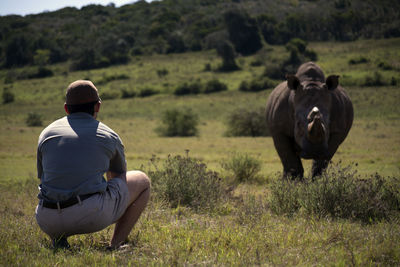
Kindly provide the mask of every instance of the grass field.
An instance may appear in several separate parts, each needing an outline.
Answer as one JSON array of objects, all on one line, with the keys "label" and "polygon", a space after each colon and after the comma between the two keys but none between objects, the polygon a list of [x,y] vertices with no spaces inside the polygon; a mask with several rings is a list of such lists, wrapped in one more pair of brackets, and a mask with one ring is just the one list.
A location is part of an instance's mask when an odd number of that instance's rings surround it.
[{"label": "grass field", "polygon": [[[231,73],[204,71],[205,64],[210,64],[214,70],[221,62],[212,52],[146,56],[135,58],[130,64],[113,68],[69,73],[66,65],[51,66],[56,75],[47,79],[17,80],[12,83],[3,83],[6,77],[25,70],[0,71],[0,87],[7,88],[15,95],[15,102],[0,105],[0,197],[2,204],[0,208],[0,266],[60,265],[64,266],[109,265],[300,265],[342,266],[369,265],[392,266],[400,264],[400,217],[398,212],[390,219],[367,224],[345,219],[318,218],[300,213],[292,217],[274,215],[269,209],[268,202],[271,181],[278,178],[282,168],[270,137],[224,137],[228,114],[239,108],[263,107],[272,88],[258,93],[244,93],[237,90],[241,82],[261,76],[265,67],[251,64],[258,56],[237,58],[241,70]],[[220,164],[237,152],[249,154],[262,161],[261,182],[240,184],[229,198],[217,210],[197,212],[185,207],[171,208],[157,198],[153,198],[136,228],[132,231],[128,249],[107,253],[104,248],[112,233],[112,227],[95,234],[71,237],[72,250],[54,252],[50,247],[50,242],[37,226],[34,217],[38,181],[36,177],[36,149],[38,136],[43,128],[54,119],[64,116],[63,97],[66,86],[76,79],[89,78],[96,82],[121,73],[130,78],[111,81],[98,86],[100,92],[113,92],[120,95],[121,89],[136,90],[151,88],[161,93],[149,97],[124,99],[120,98],[104,100],[99,119],[118,132],[124,141],[129,169],[149,169],[149,160],[154,155],[162,160],[171,155],[184,155],[188,149],[191,157],[202,160],[209,168],[227,176]],[[357,163],[357,172],[364,177],[377,173],[383,176],[400,176],[400,39],[368,40],[345,43],[312,43],[308,46],[318,53],[319,65],[325,70],[325,74],[339,74],[353,102],[356,113],[352,130],[333,158],[334,163],[341,161],[343,165]],[[175,138],[159,137],[154,130],[159,125],[162,112],[173,107],[189,107],[200,116],[199,135],[195,137]],[[215,77],[228,85],[229,91],[218,93],[176,97],[172,93],[177,86],[186,81],[199,81],[203,83]],[[273,61],[287,54],[283,47],[268,47],[260,57]],[[29,112],[36,112],[43,117],[43,127],[27,127],[25,121]],[[376,72],[380,73],[384,86],[362,86],[365,80]],[[367,58],[365,63],[349,64],[350,59]],[[307,176],[312,162],[304,161]],[[167,75],[158,75],[156,70],[167,70]],[[382,69],[382,61],[391,68]],[[390,85],[393,76],[398,85]]]}]

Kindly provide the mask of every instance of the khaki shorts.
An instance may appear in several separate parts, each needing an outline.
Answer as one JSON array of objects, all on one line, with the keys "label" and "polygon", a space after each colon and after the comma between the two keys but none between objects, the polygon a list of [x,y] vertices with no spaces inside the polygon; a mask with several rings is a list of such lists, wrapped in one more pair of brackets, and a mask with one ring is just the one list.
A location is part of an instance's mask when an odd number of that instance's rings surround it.
[{"label": "khaki shorts", "polygon": [[52,238],[58,238],[62,236],[68,236],[99,231],[116,222],[124,213],[129,203],[129,191],[125,181],[118,178],[114,178],[107,182],[109,187],[106,192],[96,194],[85,200],[72,206],[60,210],[56,209],[45,208],[39,202],[35,212],[37,223],[42,230]]}]

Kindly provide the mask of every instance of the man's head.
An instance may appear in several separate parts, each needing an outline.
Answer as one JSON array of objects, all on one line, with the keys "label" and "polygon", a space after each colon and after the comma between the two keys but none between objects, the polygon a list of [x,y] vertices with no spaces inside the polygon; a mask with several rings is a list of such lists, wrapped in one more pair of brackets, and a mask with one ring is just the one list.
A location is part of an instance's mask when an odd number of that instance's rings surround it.
[{"label": "man's head", "polygon": [[98,94],[98,90],[91,81],[83,80],[77,80],[69,85],[66,92],[66,101],[64,107],[68,114],[79,112],[83,112],[88,113],[93,116],[96,117],[97,112],[99,111],[101,100]]}]

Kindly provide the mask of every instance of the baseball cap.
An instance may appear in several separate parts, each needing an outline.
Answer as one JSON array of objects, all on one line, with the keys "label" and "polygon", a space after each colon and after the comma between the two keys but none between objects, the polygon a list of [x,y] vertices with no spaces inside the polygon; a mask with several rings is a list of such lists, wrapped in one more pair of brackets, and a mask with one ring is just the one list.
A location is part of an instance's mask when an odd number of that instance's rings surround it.
[{"label": "baseball cap", "polygon": [[100,97],[99,97],[97,88],[95,86],[91,81],[85,80],[77,80],[69,85],[66,92],[66,104],[69,105],[79,105],[93,102],[100,101]]}]

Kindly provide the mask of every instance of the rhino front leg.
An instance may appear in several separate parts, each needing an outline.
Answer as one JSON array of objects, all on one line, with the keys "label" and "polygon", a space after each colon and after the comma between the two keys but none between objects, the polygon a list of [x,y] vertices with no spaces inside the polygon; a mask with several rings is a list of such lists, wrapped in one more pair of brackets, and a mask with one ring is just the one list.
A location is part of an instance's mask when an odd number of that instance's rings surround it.
[{"label": "rhino front leg", "polygon": [[336,152],[339,146],[343,141],[344,139],[343,134],[331,134],[328,144],[328,152],[329,158],[325,160],[313,160],[312,169],[312,177],[320,176],[322,173],[327,167],[331,159]]},{"label": "rhino front leg", "polygon": [[298,178],[303,179],[304,171],[300,157],[296,154],[295,149],[295,143],[294,139],[283,135],[274,135],[273,138],[274,144],[283,165],[283,177],[293,179]]},{"label": "rhino front leg", "polygon": [[326,168],[328,166],[329,160],[313,160],[312,169],[312,178],[317,177],[315,176],[320,176],[322,173]]}]

